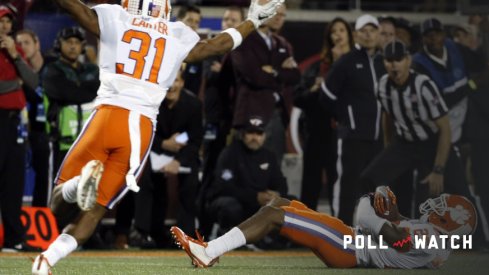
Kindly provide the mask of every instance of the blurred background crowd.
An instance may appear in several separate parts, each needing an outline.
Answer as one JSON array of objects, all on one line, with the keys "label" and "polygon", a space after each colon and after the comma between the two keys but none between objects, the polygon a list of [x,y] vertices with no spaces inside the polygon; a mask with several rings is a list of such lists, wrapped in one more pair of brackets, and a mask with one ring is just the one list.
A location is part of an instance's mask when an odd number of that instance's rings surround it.
[{"label": "blurred background crowd", "polygon": [[[487,248],[489,229],[484,213],[489,213],[489,118],[489,88],[487,74],[489,59],[489,5],[485,1],[411,0],[346,0],[342,1],[288,0],[275,16],[251,35],[232,53],[183,66],[161,106],[150,161],[139,183],[142,191],[129,194],[105,220],[85,248],[165,248],[171,246],[167,228],[176,224],[188,233],[199,227],[205,237],[216,237],[240,223],[277,196],[300,199],[309,207],[331,213],[351,225],[356,200],[365,190],[362,173],[382,150],[386,141],[382,133],[381,105],[376,96],[381,78],[387,73],[383,62],[385,46],[397,40],[414,59],[410,68],[432,78],[446,103],[451,129],[451,164],[456,163],[457,169],[433,169],[464,187],[479,210],[478,244]],[[5,235],[4,248],[26,241],[19,221],[20,205],[48,206],[53,180],[65,156],[91,113],[99,84],[97,39],[78,27],[49,0],[0,0],[0,208]],[[174,20],[181,21],[205,38],[240,24],[246,17],[247,0],[176,0],[172,2]],[[395,181],[374,183],[389,185],[399,194],[401,213],[412,218],[417,215],[416,203],[430,194],[419,186],[421,172],[414,168],[406,171]],[[276,236],[271,236],[252,249],[282,248],[291,245]],[[401,140],[408,133],[418,133],[408,121],[397,128]],[[119,4],[118,0],[86,1],[89,6],[104,3]],[[401,108],[399,117],[409,112]],[[412,143],[423,141],[410,137]]]}]

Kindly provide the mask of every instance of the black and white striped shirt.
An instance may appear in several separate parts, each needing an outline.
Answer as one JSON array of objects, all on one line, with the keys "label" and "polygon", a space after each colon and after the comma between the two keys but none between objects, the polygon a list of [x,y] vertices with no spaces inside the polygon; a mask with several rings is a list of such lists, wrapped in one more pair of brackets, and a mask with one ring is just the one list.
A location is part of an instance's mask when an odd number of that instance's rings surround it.
[{"label": "black and white striped shirt", "polygon": [[428,76],[419,74],[411,70],[406,86],[398,87],[389,79],[387,74],[380,79],[377,92],[377,96],[382,106],[383,110],[389,114],[393,119],[397,135],[407,141],[423,141],[429,139],[437,133],[438,129],[434,121],[438,118],[446,114],[448,110],[444,100],[440,94],[436,85]]}]

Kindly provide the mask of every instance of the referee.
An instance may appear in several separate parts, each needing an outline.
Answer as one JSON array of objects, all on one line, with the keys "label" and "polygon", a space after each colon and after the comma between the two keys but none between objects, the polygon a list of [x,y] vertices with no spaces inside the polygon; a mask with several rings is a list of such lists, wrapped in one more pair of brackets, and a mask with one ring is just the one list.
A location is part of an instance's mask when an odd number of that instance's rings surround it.
[{"label": "referee", "polygon": [[380,185],[395,185],[404,173],[417,169],[421,185],[417,185],[418,193],[417,200],[423,200],[430,196],[439,195],[442,191],[468,196],[468,187],[457,180],[452,178],[444,178],[444,170],[461,170],[462,168],[455,155],[452,151],[450,126],[447,114],[448,109],[434,82],[426,76],[410,70],[412,59],[405,44],[399,41],[393,41],[384,47],[384,62],[387,72],[380,80],[377,92],[377,97],[381,104],[383,111],[382,119],[384,135],[385,148],[363,172],[360,178],[362,184],[366,184],[371,189]]}]

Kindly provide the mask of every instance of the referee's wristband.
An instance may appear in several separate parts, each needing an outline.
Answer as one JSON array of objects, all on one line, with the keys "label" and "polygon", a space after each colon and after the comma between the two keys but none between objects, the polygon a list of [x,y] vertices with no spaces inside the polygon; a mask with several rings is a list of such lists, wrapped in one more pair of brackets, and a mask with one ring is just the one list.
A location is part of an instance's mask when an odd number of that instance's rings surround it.
[{"label": "referee's wristband", "polygon": [[241,34],[237,29],[233,28],[229,28],[221,32],[224,33],[226,33],[230,35],[233,41],[233,46],[232,50],[236,49],[242,43],[243,39],[242,35]]}]

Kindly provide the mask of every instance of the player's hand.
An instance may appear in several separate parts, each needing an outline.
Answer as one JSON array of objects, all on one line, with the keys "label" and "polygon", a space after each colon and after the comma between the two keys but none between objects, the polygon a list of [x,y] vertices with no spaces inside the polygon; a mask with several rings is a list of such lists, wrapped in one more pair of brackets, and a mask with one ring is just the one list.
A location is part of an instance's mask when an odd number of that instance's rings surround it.
[{"label": "player's hand", "polygon": [[395,195],[390,189],[388,186],[379,186],[376,190],[374,197],[374,208],[376,212],[383,215],[390,212],[391,202],[393,206],[397,204],[397,199]]},{"label": "player's hand", "polygon": [[267,193],[271,194],[269,195],[272,196],[272,200],[276,198],[279,198],[280,197],[280,193],[276,191],[272,190],[267,190]]},{"label": "player's hand", "polygon": [[270,190],[265,190],[267,191],[258,192],[257,195],[257,200],[260,206],[264,206],[268,204],[269,202],[273,200],[274,196],[268,192]]},{"label": "player's hand", "polygon": [[162,145],[161,143],[161,148],[168,151],[175,153],[179,152],[181,148],[185,146],[187,144],[183,144],[176,141],[176,137],[181,134],[178,132],[176,133],[174,133],[169,139],[163,140]]},{"label": "player's hand", "polygon": [[5,49],[8,53],[12,59],[13,59],[17,58],[19,54],[18,53],[15,44],[15,42],[12,37],[11,37],[7,35],[2,35],[4,36],[0,36],[0,49]]},{"label": "player's hand", "polygon": [[257,30],[261,25],[268,19],[274,16],[278,7],[285,1],[283,0],[270,0],[262,5],[257,2],[264,0],[252,0],[249,7],[248,16],[247,20],[250,20],[254,25]]},{"label": "player's hand", "polygon": [[428,184],[429,188],[430,195],[437,195],[441,194],[442,191],[443,193],[444,186],[443,184],[444,178],[443,174],[433,173],[432,171],[426,178],[421,181],[422,184]]},{"label": "player's hand", "polygon": [[167,175],[176,175],[179,173],[180,163],[180,162],[176,160],[172,160],[171,162],[164,166],[160,171]]}]

